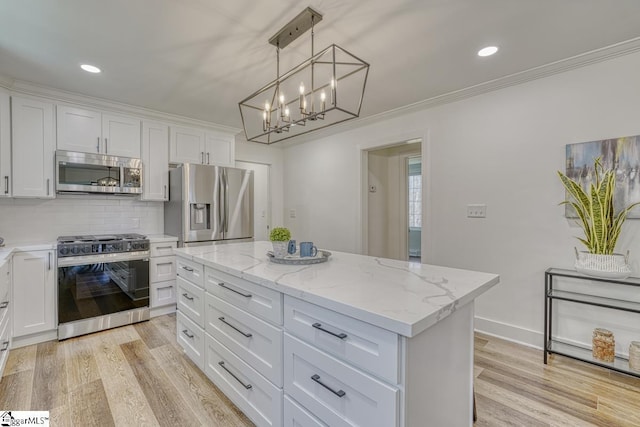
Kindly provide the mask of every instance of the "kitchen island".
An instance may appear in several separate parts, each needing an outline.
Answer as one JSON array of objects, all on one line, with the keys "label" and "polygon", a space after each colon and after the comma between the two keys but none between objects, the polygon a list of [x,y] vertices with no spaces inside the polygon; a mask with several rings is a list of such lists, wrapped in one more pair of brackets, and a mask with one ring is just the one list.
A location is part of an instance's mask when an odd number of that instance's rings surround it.
[{"label": "kitchen island", "polygon": [[270,242],[253,242],[177,249],[178,299],[178,340],[188,354],[217,386],[258,425],[356,425],[381,426],[472,425],[473,333],[473,300],[500,281],[497,275],[423,264],[410,263],[333,251],[328,262],[314,265],[283,265],[270,262],[266,254],[271,248]]}]

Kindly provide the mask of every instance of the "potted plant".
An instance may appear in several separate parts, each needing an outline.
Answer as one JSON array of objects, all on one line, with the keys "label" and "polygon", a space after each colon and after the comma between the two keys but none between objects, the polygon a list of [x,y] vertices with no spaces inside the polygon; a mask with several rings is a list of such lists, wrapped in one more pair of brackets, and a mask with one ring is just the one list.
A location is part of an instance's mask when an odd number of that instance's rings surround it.
[{"label": "potted plant", "polygon": [[615,170],[609,169],[604,169],[599,156],[594,161],[593,181],[586,191],[579,184],[558,170],[558,174],[568,194],[569,198],[561,203],[570,205],[575,211],[578,218],[577,222],[581,227],[584,233],[584,238],[577,237],[579,241],[586,246],[587,251],[576,252],[576,270],[583,273],[598,276],[619,278],[626,277],[631,273],[628,263],[628,255],[616,254],[614,250],[623,225],[630,210],[640,203],[634,203],[624,208],[616,214],[614,210],[614,197],[616,182]]},{"label": "potted plant", "polygon": [[270,239],[272,243],[274,256],[278,258],[283,258],[287,255],[288,243],[291,238],[291,234],[288,228],[282,227],[276,227],[271,230],[270,235]]}]

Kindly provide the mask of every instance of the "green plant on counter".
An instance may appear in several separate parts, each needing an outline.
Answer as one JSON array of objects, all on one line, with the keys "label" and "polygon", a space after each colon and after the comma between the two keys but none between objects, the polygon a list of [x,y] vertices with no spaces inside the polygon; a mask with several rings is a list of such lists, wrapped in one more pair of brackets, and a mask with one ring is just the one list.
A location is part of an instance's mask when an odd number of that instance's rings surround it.
[{"label": "green plant on counter", "polygon": [[270,240],[273,241],[289,241],[291,238],[291,234],[288,228],[280,227],[276,227],[271,230],[270,235]]},{"label": "green plant on counter", "polygon": [[580,219],[576,222],[583,228],[585,238],[578,238],[579,241],[585,245],[590,253],[608,255],[613,254],[623,224],[632,208],[640,203],[634,203],[623,209],[615,216],[613,199],[615,191],[616,180],[615,171],[611,169],[605,170],[601,162],[601,157],[594,159],[594,171],[595,181],[591,183],[587,191],[583,190],[580,184],[558,171],[559,176],[570,197],[561,203],[571,205]]}]

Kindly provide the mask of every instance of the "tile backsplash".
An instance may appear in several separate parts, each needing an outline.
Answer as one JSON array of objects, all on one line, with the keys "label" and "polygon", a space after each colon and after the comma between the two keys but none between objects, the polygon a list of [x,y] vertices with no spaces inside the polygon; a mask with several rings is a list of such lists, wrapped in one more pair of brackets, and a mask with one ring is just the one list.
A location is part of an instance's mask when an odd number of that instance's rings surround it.
[{"label": "tile backsplash", "polygon": [[155,234],[162,233],[164,228],[164,207],[162,202],[150,202],[140,201],[138,197],[115,196],[59,195],[56,199],[49,200],[29,199],[0,199],[0,237],[4,237],[6,245],[50,242],[63,235],[122,233],[131,232],[145,234]]}]

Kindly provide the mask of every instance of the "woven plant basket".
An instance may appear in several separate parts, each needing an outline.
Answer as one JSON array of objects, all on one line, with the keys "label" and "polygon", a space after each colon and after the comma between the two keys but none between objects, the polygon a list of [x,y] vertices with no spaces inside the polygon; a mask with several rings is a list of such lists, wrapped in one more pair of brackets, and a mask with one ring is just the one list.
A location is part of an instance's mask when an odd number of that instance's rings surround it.
[{"label": "woven plant basket", "polygon": [[619,279],[628,277],[632,271],[628,264],[628,252],[626,255],[620,254],[605,255],[601,254],[593,254],[583,251],[576,250],[576,260],[575,267],[578,272],[596,277],[615,278]]}]

